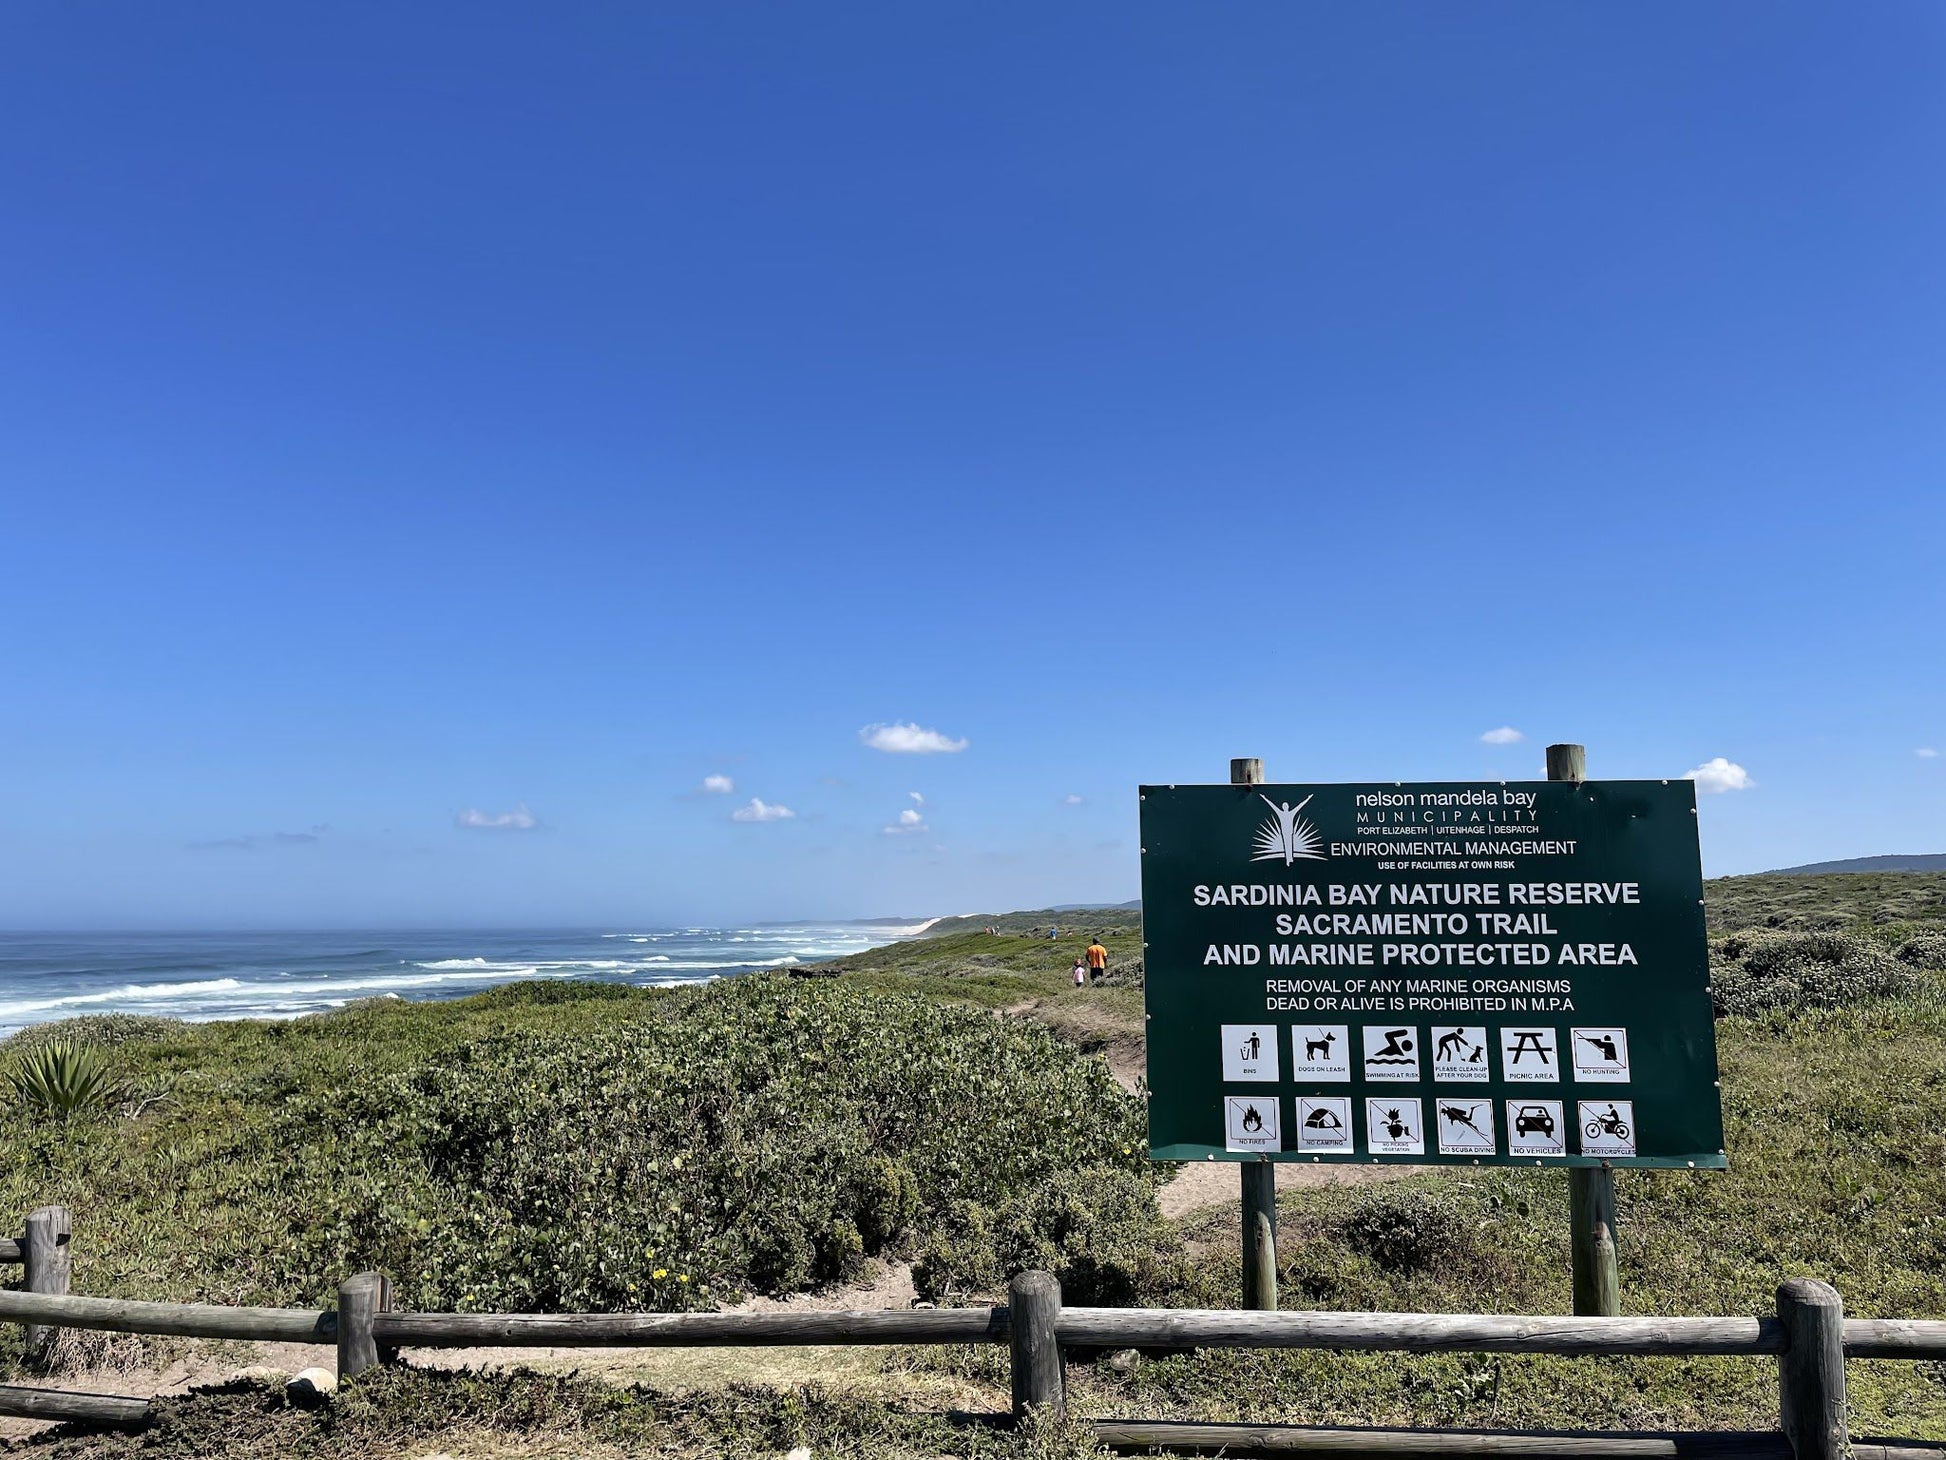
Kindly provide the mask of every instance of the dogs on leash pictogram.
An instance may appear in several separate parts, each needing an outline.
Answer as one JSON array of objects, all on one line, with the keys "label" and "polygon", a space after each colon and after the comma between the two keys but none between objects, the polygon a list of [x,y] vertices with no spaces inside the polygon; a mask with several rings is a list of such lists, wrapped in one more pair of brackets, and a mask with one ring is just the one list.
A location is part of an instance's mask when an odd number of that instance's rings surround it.
[{"label": "dogs on leash pictogram", "polygon": [[1348,1025],[1293,1025],[1291,1033],[1293,1076],[1307,1081],[1348,1082],[1351,1077]]}]

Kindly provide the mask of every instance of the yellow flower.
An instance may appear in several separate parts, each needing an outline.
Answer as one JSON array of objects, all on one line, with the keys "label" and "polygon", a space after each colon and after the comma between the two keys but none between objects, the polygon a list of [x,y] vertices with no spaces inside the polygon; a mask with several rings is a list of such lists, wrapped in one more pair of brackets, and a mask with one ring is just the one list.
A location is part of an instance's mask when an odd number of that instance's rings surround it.
[{"label": "yellow flower", "polygon": [[679,1283],[688,1283],[690,1280],[689,1275],[685,1274],[680,1274],[677,1279]]},{"label": "yellow flower", "polygon": [[660,1280],[667,1276],[667,1270],[664,1268],[656,1268],[652,1275],[654,1279]]}]

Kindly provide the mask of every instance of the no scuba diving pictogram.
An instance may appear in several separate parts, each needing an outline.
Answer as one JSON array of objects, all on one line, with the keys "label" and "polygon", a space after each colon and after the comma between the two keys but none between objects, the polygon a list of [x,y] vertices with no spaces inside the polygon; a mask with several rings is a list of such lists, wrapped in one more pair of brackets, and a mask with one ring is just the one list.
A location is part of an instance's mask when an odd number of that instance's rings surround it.
[{"label": "no scuba diving pictogram", "polygon": [[1627,1030],[1617,1027],[1590,1028],[1578,1027],[1571,1030],[1571,1058],[1575,1079],[1582,1083],[1628,1083],[1631,1078]]},{"label": "no scuba diving pictogram", "polygon": [[1424,1131],[1421,1115],[1421,1102],[1415,1098],[1376,1097],[1366,1099],[1368,1150],[1373,1154],[1425,1154]]},{"label": "no scuba diving pictogram", "polygon": [[1307,1097],[1298,1098],[1298,1149],[1305,1152],[1322,1153],[1349,1153],[1353,1148],[1349,1097]]},{"label": "no scuba diving pictogram", "polygon": [[1367,1081],[1416,1082],[1420,1077],[1420,1056],[1417,1029],[1410,1027],[1378,1025],[1364,1027],[1363,1032],[1363,1070]]},{"label": "no scuba diving pictogram", "polygon": [[1439,1152],[1445,1155],[1489,1155],[1495,1152],[1493,1105],[1491,1099],[1442,1096],[1434,1100]]},{"label": "no scuba diving pictogram", "polygon": [[1274,1095],[1255,1096],[1225,1096],[1226,1149],[1232,1151],[1277,1151],[1282,1148],[1279,1116],[1280,1100]]}]

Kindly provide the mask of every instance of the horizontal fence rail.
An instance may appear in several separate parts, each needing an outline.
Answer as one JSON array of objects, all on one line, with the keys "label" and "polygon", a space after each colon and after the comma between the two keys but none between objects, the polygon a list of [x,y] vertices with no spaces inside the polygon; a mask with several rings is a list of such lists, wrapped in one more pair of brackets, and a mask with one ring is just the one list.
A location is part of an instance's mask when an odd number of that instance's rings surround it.
[{"label": "horizontal fence rail", "polygon": [[1346,1456],[1579,1457],[1594,1460],[1791,1460],[1793,1450],[1781,1432],[1606,1433],[1602,1432],[1411,1430],[1183,1422],[1106,1420],[1093,1425],[1097,1441],[1114,1449],[1165,1447],[1177,1451],[1243,1454],[1279,1453]]},{"label": "horizontal fence rail", "polygon": [[743,1313],[538,1314],[534,1315],[376,1313],[371,1327],[376,1341],[396,1347],[599,1346],[932,1345],[1007,1341],[1009,1311],[1004,1307],[926,1310],[790,1311]]},{"label": "horizontal fence rail", "polygon": [[[1837,1291],[1820,1282],[1796,1278],[1779,1287],[1775,1317],[1611,1317],[1066,1307],[1054,1276],[1027,1272],[1012,1279],[1007,1305],[955,1309],[563,1314],[412,1313],[391,1311],[391,1283],[382,1273],[362,1272],[341,1282],[334,1309],[254,1308],[69,1296],[69,1213],[46,1206],[30,1214],[21,1240],[0,1240],[0,1261],[23,1264],[25,1292],[0,1289],[0,1321],[26,1325],[29,1362],[46,1365],[59,1329],[76,1329],[224,1340],[335,1345],[341,1381],[393,1361],[402,1349],[1007,1344],[1015,1418],[1067,1406],[1066,1362],[1076,1351],[1248,1348],[1579,1356],[1769,1356],[1779,1371],[1780,1425],[1776,1431],[1662,1433],[1412,1430],[1111,1419],[1088,1421],[1098,1441],[1111,1449],[1384,1457],[1427,1456],[1586,1460],[1946,1460],[1946,1445],[1848,1437],[1845,1370],[1848,1359],[1946,1360],[1946,1320],[1846,1319]],[[147,1399],[0,1385],[0,1414],[126,1428],[144,1424],[154,1410]]]},{"label": "horizontal fence rail", "polygon": [[99,1331],[214,1339],[333,1344],[337,1335],[337,1314],[331,1310],[287,1309],[178,1304],[0,1291],[0,1320]]},{"label": "horizontal fence rail", "polygon": [[[1565,1355],[1776,1355],[1785,1348],[1785,1332],[1778,1320],[1698,1317],[1625,1318],[1315,1312],[1258,1312],[1227,1310],[1139,1310],[1063,1307],[1055,1324],[1063,1343],[1098,1347],[1295,1348],[1409,1352],[1539,1353]],[[1938,1339],[1946,1353],[1946,1323],[1940,1323]]]},{"label": "horizontal fence rail", "polygon": [[[1063,1307],[1055,1320],[1055,1334],[1066,1346],[1104,1348],[1300,1348],[1356,1351],[1536,1353],[1575,1356],[1634,1355],[1777,1355],[1784,1347],[1781,1323],[1770,1319],[1704,1318],[1605,1318],[1286,1311],[1163,1310]],[[391,1347],[641,1347],[1007,1343],[1009,1308],[999,1306],[936,1310],[837,1310],[742,1313],[492,1314],[381,1312],[373,1318],[374,1337]],[[70,1296],[59,1297],[0,1290],[0,1321],[167,1336],[331,1344],[337,1341],[336,1311],[175,1304]],[[1946,1359],[1946,1320],[1850,1319],[1842,1325],[1847,1358]]]},{"label": "horizontal fence rail", "polygon": [[149,1416],[149,1400],[138,1397],[52,1390],[0,1384],[0,1416],[118,1427],[140,1426]]},{"label": "horizontal fence rail", "polygon": [[[1297,1454],[1377,1460],[1377,1456],[1516,1457],[1521,1460],[1726,1460],[1792,1460],[1794,1449],[1781,1431],[1610,1432],[1408,1430],[1097,1419],[1090,1425],[1098,1442],[1112,1449],[1135,1451],[1161,1447],[1178,1452],[1238,1455]],[[1849,1460],[1943,1460],[1946,1445],[1857,1439],[1850,1445]]]}]

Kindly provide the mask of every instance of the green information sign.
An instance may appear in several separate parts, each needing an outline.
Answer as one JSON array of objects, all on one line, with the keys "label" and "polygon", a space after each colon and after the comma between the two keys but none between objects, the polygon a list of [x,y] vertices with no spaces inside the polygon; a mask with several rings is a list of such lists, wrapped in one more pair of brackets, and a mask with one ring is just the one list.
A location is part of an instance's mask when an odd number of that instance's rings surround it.
[{"label": "green information sign", "polygon": [[1154,1158],[1524,1165],[1725,1166],[1693,783],[1593,782],[1146,786],[1141,816],[1151,1154]]}]

